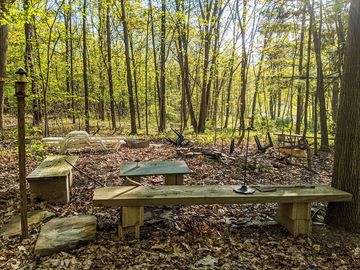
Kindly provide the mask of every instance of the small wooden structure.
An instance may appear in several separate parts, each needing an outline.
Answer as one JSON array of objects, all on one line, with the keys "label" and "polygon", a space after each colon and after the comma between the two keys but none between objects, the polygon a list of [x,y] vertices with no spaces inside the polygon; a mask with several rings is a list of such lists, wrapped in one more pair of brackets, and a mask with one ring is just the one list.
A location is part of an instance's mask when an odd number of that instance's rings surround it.
[{"label": "small wooden structure", "polygon": [[134,180],[139,182],[141,177],[144,176],[165,175],[165,185],[183,185],[183,178],[184,174],[188,174],[192,172],[184,161],[166,161],[144,162],[126,162],[121,164],[120,169],[120,177],[128,177]]},{"label": "small wooden structure", "polygon": [[30,186],[31,200],[45,200],[49,202],[56,203],[68,203],[70,200],[70,189],[73,183],[72,176],[72,167],[64,160],[66,160],[74,166],[79,156],[49,156],[32,172],[26,177],[26,178]]},{"label": "small wooden structure", "polygon": [[119,228],[119,237],[123,239],[126,232],[131,231],[135,231],[135,235],[138,239],[140,235],[140,227],[144,222],[144,206],[196,205],[217,204],[236,204],[259,203],[278,203],[278,208],[276,220],[288,230],[292,235],[297,236],[301,234],[307,235],[311,235],[312,230],[311,215],[311,202],[348,201],[352,199],[352,194],[327,186],[317,186],[313,188],[300,188],[277,187],[276,191],[268,192],[264,192],[256,191],[255,193],[246,195],[237,193],[233,191],[236,186],[224,185],[225,186],[211,185],[196,185],[194,186],[133,186],[105,187],[96,189],[94,193],[93,202],[95,206],[108,207],[122,207],[122,219]]}]

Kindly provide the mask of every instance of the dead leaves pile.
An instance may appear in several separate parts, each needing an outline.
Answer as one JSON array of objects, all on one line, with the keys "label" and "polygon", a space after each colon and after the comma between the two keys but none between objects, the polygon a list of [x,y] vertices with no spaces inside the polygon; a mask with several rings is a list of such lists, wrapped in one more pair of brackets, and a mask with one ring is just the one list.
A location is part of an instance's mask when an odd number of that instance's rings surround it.
[{"label": "dead leaves pile", "polygon": [[[271,204],[249,205],[219,205],[179,207],[145,207],[145,224],[142,229],[140,241],[128,240],[122,242],[116,239],[117,226],[120,216],[120,209],[96,208],[92,206],[93,190],[97,185],[76,171],[72,191],[72,201],[68,204],[59,206],[43,203],[30,207],[45,209],[53,212],[58,216],[67,216],[83,214],[94,214],[98,221],[97,239],[92,243],[69,252],[63,252],[42,258],[35,258],[33,252],[34,245],[40,228],[34,228],[29,239],[21,241],[18,237],[0,240],[0,269],[191,269],[360,269],[360,236],[333,229],[322,225],[314,226],[313,238],[293,238],[273,221],[275,206]],[[315,170],[320,173],[315,174],[303,168],[284,164],[274,151],[269,151],[264,155],[258,154],[252,146],[249,157],[247,181],[251,184],[329,184],[332,167],[332,154],[323,154],[313,159]],[[121,184],[123,180],[119,176],[119,166],[121,162],[138,159],[145,161],[180,159],[174,147],[166,145],[161,147],[152,147],[144,149],[129,149],[124,147],[117,151],[96,151],[89,149],[72,153],[80,156],[77,166],[86,173],[109,186]],[[239,149],[228,159],[227,149],[211,146],[208,151],[222,151],[225,155],[221,160],[213,159],[203,155],[188,155],[182,157],[193,171],[193,175],[185,176],[185,184],[230,184],[239,185],[243,182],[244,154]],[[17,158],[16,152],[2,145],[0,160],[0,226],[9,220],[12,215],[18,212]],[[162,176],[144,178],[141,182],[147,185],[159,185],[163,183]],[[27,159],[28,171],[34,169],[40,162],[35,156]],[[319,211],[317,219],[321,224],[323,211]]]}]

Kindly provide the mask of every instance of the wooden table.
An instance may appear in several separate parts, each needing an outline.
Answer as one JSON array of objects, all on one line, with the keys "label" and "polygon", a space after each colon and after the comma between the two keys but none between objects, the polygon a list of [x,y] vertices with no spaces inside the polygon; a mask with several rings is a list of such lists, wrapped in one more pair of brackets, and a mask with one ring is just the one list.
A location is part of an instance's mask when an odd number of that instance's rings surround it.
[{"label": "wooden table", "polygon": [[121,164],[120,169],[120,177],[128,177],[138,182],[142,176],[165,175],[165,185],[183,185],[183,178],[184,174],[188,174],[192,172],[184,161],[166,161],[144,162],[125,162]]}]

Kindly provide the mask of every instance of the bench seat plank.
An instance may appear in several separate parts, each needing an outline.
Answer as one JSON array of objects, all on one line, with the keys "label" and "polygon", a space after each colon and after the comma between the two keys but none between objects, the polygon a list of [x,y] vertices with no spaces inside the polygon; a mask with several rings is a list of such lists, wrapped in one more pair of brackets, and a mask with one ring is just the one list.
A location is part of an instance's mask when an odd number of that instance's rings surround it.
[{"label": "bench seat plank", "polygon": [[233,189],[239,186],[225,185],[224,186],[212,185],[177,186],[165,186],[107,187],[97,188],[94,193],[93,201],[96,206],[116,207],[123,206],[149,206],[172,205],[191,205],[214,204],[234,204],[257,203],[293,203],[316,202],[343,201],[350,201],[352,197],[351,194],[334,188],[329,186],[317,186],[314,188],[278,188],[273,192],[261,192],[257,191],[253,194],[249,195],[244,195],[233,192]]}]

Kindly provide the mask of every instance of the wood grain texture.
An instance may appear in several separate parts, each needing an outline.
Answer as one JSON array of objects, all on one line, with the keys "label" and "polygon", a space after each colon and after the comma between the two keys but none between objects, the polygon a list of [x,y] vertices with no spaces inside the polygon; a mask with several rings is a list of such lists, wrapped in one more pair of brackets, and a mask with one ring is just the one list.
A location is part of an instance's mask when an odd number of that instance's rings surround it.
[{"label": "wood grain texture", "polygon": [[76,162],[78,158],[78,156],[69,156],[63,155],[61,156],[50,156],[45,159],[37,168],[26,177],[28,181],[31,181],[36,180],[40,178],[47,178],[56,177],[67,176],[70,172],[72,168],[70,165],[65,162],[65,159],[72,164],[75,165]]},{"label": "wood grain texture", "polygon": [[317,202],[340,201],[351,201],[352,194],[327,186],[317,186],[314,188],[278,188],[273,192],[261,192],[257,191],[250,195],[244,195],[236,193],[232,190],[238,186],[224,185],[226,186],[211,185],[206,185],[184,186],[175,185],[173,186],[153,186],[129,187],[107,187],[97,188],[94,192],[93,203],[97,206],[119,207],[120,206],[148,206],[171,205],[191,205],[214,204],[234,204],[257,203],[298,203]]},{"label": "wood grain texture", "polygon": [[192,172],[184,161],[166,161],[144,162],[139,162],[137,167],[137,162],[125,162],[121,164],[120,169],[120,177],[129,176],[143,176],[160,175],[183,174],[188,174]]}]

